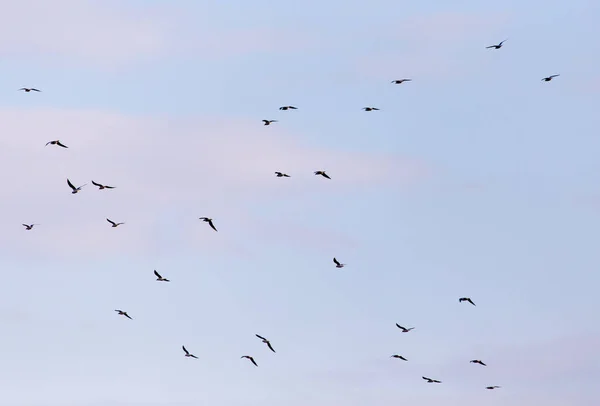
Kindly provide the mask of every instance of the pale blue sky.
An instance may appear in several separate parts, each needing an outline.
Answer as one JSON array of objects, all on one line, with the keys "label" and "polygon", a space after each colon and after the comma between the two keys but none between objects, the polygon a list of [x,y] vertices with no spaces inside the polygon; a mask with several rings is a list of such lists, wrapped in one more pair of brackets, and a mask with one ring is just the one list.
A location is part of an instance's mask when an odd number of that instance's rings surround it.
[{"label": "pale blue sky", "polygon": [[[0,286],[0,406],[45,406],[332,405],[500,405],[596,406],[600,398],[600,346],[597,242],[600,232],[598,105],[600,94],[598,4],[592,1],[508,1],[495,5],[477,1],[411,3],[385,0],[316,2],[229,1],[226,7],[204,1],[138,1],[30,0],[19,2],[0,1],[0,167],[3,177],[0,248],[3,282]],[[95,180],[118,188],[102,192],[89,185],[75,196],[68,193],[67,176],[77,185]],[[270,339],[277,353],[271,353],[255,336],[256,332]],[[58,138],[71,148],[65,150],[43,145]],[[213,216],[218,234],[197,218]],[[17,92],[23,85],[44,90],[40,94]],[[461,296],[471,296],[478,306],[457,303]],[[156,283],[154,268],[173,282]],[[442,385],[425,384],[422,375],[442,380]],[[298,105],[298,111],[279,112],[279,105]],[[119,317],[113,309],[126,309],[134,320]],[[340,271],[332,263],[333,255],[348,265]],[[502,50],[484,49],[508,37]],[[200,359],[184,358],[182,343]],[[112,230],[105,217],[127,224]],[[290,179],[274,178],[275,169],[290,173]],[[325,168],[332,181],[311,175]],[[389,81],[406,77],[414,81],[397,86]],[[402,335],[394,323],[416,328]],[[242,355],[253,355],[260,367],[254,368]],[[539,79],[550,74],[562,74],[548,84]],[[371,104],[382,111],[366,113],[360,109]],[[468,364],[470,359],[482,359],[489,367]],[[20,223],[41,224],[25,232]],[[502,385],[498,391],[485,391],[487,385]],[[398,352],[409,362],[388,358]],[[267,128],[261,119],[280,120]]]}]

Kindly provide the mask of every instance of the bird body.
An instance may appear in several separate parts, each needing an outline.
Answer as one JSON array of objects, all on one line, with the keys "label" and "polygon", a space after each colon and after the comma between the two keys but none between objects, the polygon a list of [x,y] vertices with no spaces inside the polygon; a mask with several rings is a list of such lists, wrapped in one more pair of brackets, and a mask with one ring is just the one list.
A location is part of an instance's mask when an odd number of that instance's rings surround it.
[{"label": "bird body", "polygon": [[335,262],[336,268],[342,268],[347,264],[344,264],[340,263],[334,256],[333,260],[334,264]]},{"label": "bird body", "polygon": [[283,106],[278,109],[284,111],[289,110],[294,110],[298,108],[290,105],[287,106]]},{"label": "bird body", "polygon": [[332,179],[324,172],[326,171],[322,171],[318,170],[320,171],[315,171],[314,174],[316,175],[320,175],[328,179]]},{"label": "bird body", "polygon": [[480,360],[471,360],[470,363],[474,363],[479,364],[483,366],[488,366]]},{"label": "bird body", "polygon": [[466,297],[461,297],[463,298],[459,298],[459,303],[465,301],[470,303],[474,306],[476,306],[474,302],[471,299]]},{"label": "bird body", "polygon": [[412,81],[412,79],[401,79],[397,80],[394,80],[390,83],[397,84],[403,84],[401,83]]},{"label": "bird body", "polygon": [[170,280],[163,277],[155,270],[154,271],[155,276],[157,276],[157,281],[166,282],[170,282]]},{"label": "bird body", "polygon": [[204,217],[198,218],[208,223],[211,228],[215,231],[217,231],[217,230],[214,225],[211,218]]},{"label": "bird body", "polygon": [[67,146],[63,144],[58,140],[54,140],[46,143],[46,146],[51,145],[56,145],[64,148],[68,148]]},{"label": "bird body", "polygon": [[35,225],[39,225],[37,224],[29,224],[31,225],[25,224],[21,224],[25,227],[26,231],[29,230],[31,230],[34,226]]},{"label": "bird body", "polygon": [[111,224],[113,228],[115,228],[119,226],[119,225],[126,224],[122,222],[118,223],[114,222],[111,220],[107,218],[106,220]]},{"label": "bird body", "polygon": [[498,388],[502,388],[499,386],[489,386],[487,387],[486,388],[486,389],[491,390]]},{"label": "bird body", "polygon": [[76,187],[71,183],[69,179],[67,179],[67,183],[72,190],[72,194],[75,194],[79,192],[86,184],[82,185],[78,187]]},{"label": "bird body", "polygon": [[257,337],[262,340],[262,342],[266,344],[271,351],[275,353],[276,352],[273,348],[270,342],[270,341],[263,337],[257,334],[255,334],[256,336]]},{"label": "bird body", "polygon": [[128,314],[126,311],[119,310],[115,310],[115,312],[116,312],[120,315],[124,316],[130,319],[132,319]]},{"label": "bird body", "polygon": [[277,177],[290,177],[290,175],[280,172],[278,172],[276,171],[275,173]]},{"label": "bird body", "polygon": [[362,109],[368,112],[371,111],[376,111],[380,110],[379,108],[371,107],[365,107]]},{"label": "bird body", "polygon": [[249,360],[250,360],[257,368],[258,366],[253,357],[251,356],[245,355],[240,358],[243,359],[245,358]]},{"label": "bird body", "polygon": [[108,189],[112,189],[116,187],[105,185],[103,185],[99,183],[97,183],[92,180],[91,183],[99,188],[99,190]]},{"label": "bird body", "polygon": [[401,329],[403,333],[406,333],[414,329],[414,327],[410,328],[407,328],[400,326],[397,322],[396,325],[399,329]]},{"label": "bird body", "polygon": [[186,346],[182,346],[182,348],[185,353],[185,357],[189,357],[197,359],[199,358],[189,352],[185,347]]},{"label": "bird body", "polygon": [[277,120],[264,120],[266,119],[262,120],[265,126],[271,125],[270,124],[279,121]]}]

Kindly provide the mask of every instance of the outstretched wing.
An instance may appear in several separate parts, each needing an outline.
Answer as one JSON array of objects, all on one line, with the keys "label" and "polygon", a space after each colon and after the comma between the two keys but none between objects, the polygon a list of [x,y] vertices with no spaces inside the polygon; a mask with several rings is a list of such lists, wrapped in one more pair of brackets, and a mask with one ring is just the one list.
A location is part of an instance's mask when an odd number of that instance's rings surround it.
[{"label": "outstretched wing", "polygon": [[276,352],[273,348],[270,342],[267,342],[267,345],[271,351],[275,353]]},{"label": "outstretched wing", "polygon": [[62,147],[64,148],[68,148],[67,146],[63,144],[59,141],[57,141],[56,145],[57,143],[57,145]]},{"label": "outstretched wing", "polygon": [[258,366],[254,359],[252,358],[254,357],[249,357],[250,360],[257,368]]},{"label": "outstretched wing", "polygon": [[340,263],[334,256],[333,261],[336,265],[340,265]]},{"label": "outstretched wing", "polygon": [[255,336],[263,340],[265,340],[267,339],[257,334],[255,334]]},{"label": "outstretched wing", "polygon": [[322,176],[323,176],[328,179],[332,179],[324,172],[323,171]]},{"label": "outstretched wing", "polygon": [[116,226],[116,223],[107,218],[106,220],[114,226]]},{"label": "outstretched wing", "polygon": [[208,221],[209,224],[211,228],[215,230],[216,231],[218,231],[215,227],[212,221]]},{"label": "outstretched wing", "polygon": [[91,183],[96,186],[100,187],[104,186],[100,184],[95,182],[92,180]]},{"label": "outstretched wing", "polygon": [[184,352],[188,355],[189,355],[189,353],[187,349],[186,350],[185,346],[182,345],[182,348]]},{"label": "outstretched wing", "polygon": [[155,270],[154,269],[154,273],[158,278],[162,278],[160,274]]},{"label": "outstretched wing", "polygon": [[70,188],[73,188],[71,189],[76,190],[76,187],[71,183],[69,179],[67,179],[67,182]]}]

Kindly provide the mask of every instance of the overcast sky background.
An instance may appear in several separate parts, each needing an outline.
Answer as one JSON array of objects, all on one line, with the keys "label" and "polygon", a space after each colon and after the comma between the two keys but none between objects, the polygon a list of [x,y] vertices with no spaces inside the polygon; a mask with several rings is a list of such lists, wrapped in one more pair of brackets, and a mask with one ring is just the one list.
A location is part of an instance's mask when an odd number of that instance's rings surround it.
[{"label": "overcast sky background", "polygon": [[[476,0],[415,2],[342,0],[289,2],[233,0],[227,2],[136,0],[0,1],[0,270],[0,405],[29,406],[348,405],[409,403],[414,406],[598,405],[600,366],[598,240],[600,236],[599,5],[597,1],[507,1],[494,5]],[[66,178],[79,186],[92,180],[117,187],[101,191],[89,184],[72,196]],[[269,337],[277,353],[271,353],[255,334]],[[218,233],[197,218],[213,217]],[[58,138],[70,149],[43,145]],[[444,381],[440,386],[423,382],[423,375]],[[502,50],[484,49],[508,37]],[[126,309],[134,320],[118,316],[113,309]],[[331,260],[335,256],[348,266],[339,271]],[[43,93],[18,92],[21,87],[38,87]],[[314,170],[326,170],[332,180],[312,175]],[[412,82],[393,86],[391,79],[412,78]],[[297,111],[278,111],[279,105],[297,105]],[[182,344],[200,359],[184,358]],[[155,282],[154,269],[172,282]],[[471,297],[478,306],[457,302],[462,296]],[[553,73],[562,75],[547,84],[540,79]],[[394,323],[416,329],[402,335]],[[273,171],[289,172],[291,178],[275,178]],[[259,368],[239,357],[252,354]],[[127,224],[112,229],[105,218]],[[469,364],[471,359],[482,359],[488,367]],[[27,232],[20,223],[40,223]],[[389,358],[396,353],[406,356],[408,362]],[[365,106],[377,106],[381,111],[363,112]],[[280,120],[266,128],[261,119]]]}]

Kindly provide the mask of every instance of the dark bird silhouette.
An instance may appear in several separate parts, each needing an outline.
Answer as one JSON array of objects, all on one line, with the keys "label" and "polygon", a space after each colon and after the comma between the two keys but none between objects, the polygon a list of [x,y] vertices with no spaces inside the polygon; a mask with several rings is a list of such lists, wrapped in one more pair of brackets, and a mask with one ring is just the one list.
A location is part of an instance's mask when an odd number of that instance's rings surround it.
[{"label": "dark bird silhouette", "polygon": [[422,378],[428,382],[426,383],[441,383],[441,381],[429,378],[423,376]]},{"label": "dark bird silhouette", "polygon": [[185,347],[186,346],[182,346],[182,348],[185,353],[185,357],[189,357],[197,359],[199,358],[194,355],[190,353],[189,352]]},{"label": "dark bird silhouette", "polygon": [[252,356],[245,355],[241,357],[241,359],[245,358],[250,360],[257,368],[258,366],[257,364]]},{"label": "dark bird silhouette", "polygon": [[97,183],[92,180],[91,183],[99,188],[99,190],[108,189],[112,189],[116,187],[105,185],[103,185],[99,183]]},{"label": "dark bird silhouette", "polygon": [[474,363],[479,364],[483,366],[488,366],[480,360],[471,360],[470,363]]},{"label": "dark bird silhouette", "polygon": [[334,256],[333,260],[334,264],[335,262],[336,268],[342,268],[347,264],[344,264],[340,263]]},{"label": "dark bird silhouette", "polygon": [[400,80],[395,80],[391,81],[391,83],[396,84],[403,84],[401,83],[412,81],[412,79],[398,79]]},{"label": "dark bird silhouette", "polygon": [[56,145],[64,148],[68,148],[67,146],[63,144],[58,140],[54,140],[46,143],[46,147],[48,145]]},{"label": "dark bird silhouette", "polygon": [[257,337],[262,340],[263,343],[267,344],[268,348],[273,352],[275,353],[275,351],[272,346],[270,342],[270,341],[263,337],[257,334],[255,334],[256,336]]},{"label": "dark bird silhouette", "polygon": [[371,107],[365,107],[362,109],[368,112],[371,111],[376,111],[380,110],[379,108]]},{"label": "dark bird silhouette", "polygon": [[25,228],[26,230],[30,230],[36,225],[40,225],[38,224],[32,224],[28,225],[26,224],[22,224]]},{"label": "dark bird silhouette", "polygon": [[407,361],[407,359],[400,355],[395,354],[390,357],[400,359],[406,361]]},{"label": "dark bird silhouette", "polygon": [[68,185],[72,190],[72,194],[75,194],[79,192],[87,183],[78,187],[76,187],[71,183],[69,179],[67,179],[67,183]]},{"label": "dark bird silhouette", "polygon": [[198,219],[200,219],[209,224],[211,228],[217,231],[217,230],[214,225],[211,218],[203,217],[202,217]]},{"label": "dark bird silhouette", "polygon": [[287,106],[283,106],[278,109],[280,110],[284,110],[282,111],[291,110],[295,110],[298,108],[290,105]]},{"label": "dark bird silhouette", "polygon": [[466,297],[461,297],[463,298],[459,298],[459,303],[465,301],[470,303],[474,306],[476,306],[474,302],[471,299]]},{"label": "dark bird silhouette", "polygon": [[400,326],[397,322],[396,325],[399,329],[401,329],[403,333],[406,333],[414,329],[414,327],[410,328],[407,328]]},{"label": "dark bird silhouette", "polygon": [[267,126],[271,124],[271,123],[278,122],[278,120],[267,120],[263,119],[262,121],[266,127]]},{"label": "dark bird silhouette", "polygon": [[557,74],[553,75],[546,77],[540,80],[548,82],[550,81],[555,77],[561,76],[559,75],[561,74]]},{"label": "dark bird silhouette", "polygon": [[324,172],[326,171],[315,171],[314,174],[316,175],[320,175],[328,179],[332,179]]},{"label": "dark bird silhouette", "polygon": [[171,281],[167,279],[162,277],[155,269],[154,272],[155,276],[157,276],[157,281],[168,282],[170,282]]},{"label": "dark bird silhouette", "polygon": [[486,388],[486,389],[491,390],[498,388],[502,388],[499,386],[489,386],[487,387]]},{"label": "dark bird silhouette", "polygon": [[119,310],[115,310],[118,314],[126,317],[132,320],[132,319],[128,314],[126,311]]},{"label": "dark bird silhouette", "polygon": [[33,91],[37,92],[41,92],[41,91],[35,88],[22,88],[18,90],[24,90],[22,91],[29,92]]},{"label": "dark bird silhouette", "polygon": [[113,228],[115,228],[119,226],[119,225],[126,224],[123,222],[117,223],[107,218],[106,220],[111,224]]},{"label": "dark bird silhouette", "polygon": [[275,173],[277,177],[290,177],[290,175],[280,172],[278,172],[276,171]]},{"label": "dark bird silhouette", "polygon": [[495,45],[487,46],[486,49],[500,49],[503,45],[503,43],[507,41],[507,39],[506,39]]}]

